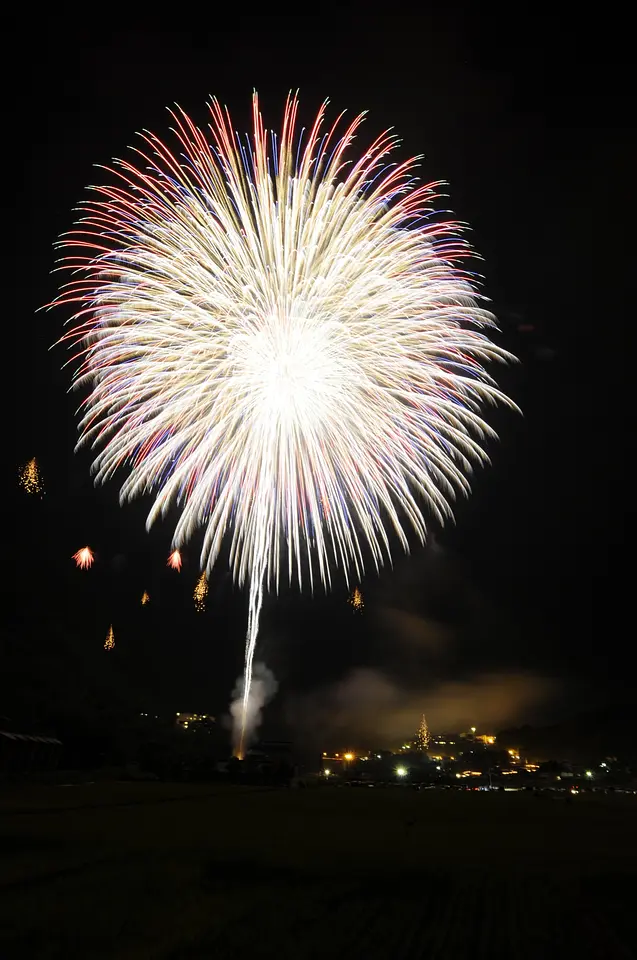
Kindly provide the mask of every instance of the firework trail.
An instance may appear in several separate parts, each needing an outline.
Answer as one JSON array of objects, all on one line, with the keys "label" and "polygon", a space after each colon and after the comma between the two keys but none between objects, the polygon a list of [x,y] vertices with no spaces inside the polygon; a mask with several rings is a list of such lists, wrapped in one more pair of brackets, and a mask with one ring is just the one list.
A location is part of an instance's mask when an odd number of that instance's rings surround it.
[{"label": "firework trail", "polygon": [[83,570],[88,569],[93,565],[94,559],[94,554],[90,547],[86,546],[77,551],[72,557],[78,568]]},{"label": "firework trail", "polygon": [[147,591],[144,591],[141,598],[141,604],[142,606],[147,605],[150,601],[150,597]]},{"label": "firework trail", "polygon": [[176,548],[170,555],[166,565],[180,573],[182,566],[182,559],[180,551]]},{"label": "firework trail", "polygon": [[458,224],[443,221],[435,212],[439,184],[419,185],[414,178],[418,158],[395,163],[396,136],[386,131],[350,160],[345,158],[364,117],[325,126],[326,103],[309,130],[297,133],[297,98],[288,98],[280,137],[266,132],[254,94],[252,138],[235,135],[228,112],[213,99],[209,132],[204,133],[177,107],[171,114],[177,145],[175,153],[151,132],[141,134],[137,164],[114,160],[115,184],[96,188],[76,228],[61,241],[68,254],[60,264],[74,273],[55,302],[75,308],[74,328],[63,338],[75,345],[76,385],[90,389],[81,409],[79,443],[99,449],[93,464],[97,482],[106,482],[124,465],[129,471],[120,493],[121,501],[154,491],[148,526],[175,504],[181,509],[172,543],[176,551],[203,526],[202,569],[209,572],[227,535],[235,580],[250,583],[241,741],[245,738],[253,660],[264,590],[277,588],[280,578],[330,586],[333,568],[361,580],[365,554],[377,570],[390,555],[390,532],[408,550],[407,528],[425,540],[427,514],[444,523],[456,493],[468,494],[472,464],[488,461],[481,442],[494,434],[481,415],[482,405],[506,400],[484,368],[486,362],[510,358],[484,332],[494,324],[461,262],[472,254]]}]

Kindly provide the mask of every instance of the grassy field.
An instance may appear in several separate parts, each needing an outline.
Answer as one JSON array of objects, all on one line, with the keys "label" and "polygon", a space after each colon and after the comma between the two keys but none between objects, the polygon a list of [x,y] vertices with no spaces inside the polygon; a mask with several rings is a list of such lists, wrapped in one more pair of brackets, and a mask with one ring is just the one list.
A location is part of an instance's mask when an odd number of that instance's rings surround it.
[{"label": "grassy field", "polygon": [[114,783],[5,790],[0,797],[0,959],[44,960],[245,958],[441,958],[530,958],[633,958],[636,939],[632,917],[637,889],[637,797],[577,797],[571,803],[523,794],[450,793],[351,789],[262,790],[236,787]]}]

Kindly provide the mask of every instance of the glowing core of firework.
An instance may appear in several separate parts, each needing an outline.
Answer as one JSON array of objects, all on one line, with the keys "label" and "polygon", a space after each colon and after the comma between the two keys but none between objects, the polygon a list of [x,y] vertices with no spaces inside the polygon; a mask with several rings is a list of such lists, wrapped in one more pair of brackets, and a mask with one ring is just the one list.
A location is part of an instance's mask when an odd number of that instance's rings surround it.
[{"label": "glowing core of firework", "polygon": [[94,559],[94,554],[90,547],[86,546],[77,551],[72,558],[75,561],[78,568],[83,570],[88,569],[93,565]]},{"label": "glowing core of firework", "polygon": [[173,542],[181,547],[201,525],[205,527],[201,566],[209,572],[228,534],[232,570],[239,583],[250,582],[241,748],[246,730],[254,655],[264,590],[277,587],[281,576],[330,586],[333,567],[361,579],[367,554],[377,570],[390,555],[390,531],[408,551],[407,527],[424,543],[427,512],[441,523],[451,516],[455,494],[468,494],[471,464],[488,461],[481,442],[494,433],[480,415],[484,403],[508,402],[485,370],[485,363],[509,357],[483,333],[494,324],[461,261],[471,255],[457,225],[434,216],[439,184],[415,184],[416,158],[397,164],[389,157],[399,140],[386,131],[350,163],[343,158],[364,119],[361,113],[337,136],[339,120],[324,132],[325,103],[308,133],[297,134],[298,100],[288,98],[280,137],[268,137],[254,94],[252,142],[235,135],[228,113],[213,99],[210,134],[205,134],[179,109],[171,112],[178,146],[174,154],[153,133],[143,132],[139,166],[115,160],[116,186],[96,187],[98,199],[84,204],[84,217],[63,243],[71,252],[64,263],[74,275],[55,302],[74,305],[76,325],[65,338],[79,344],[76,385],[90,387],[80,424],[80,443],[100,447],[94,462],[97,482],[107,481],[123,464],[131,467],[121,491],[121,500],[156,491],[148,526],[174,503],[181,507]]},{"label": "glowing core of firework", "polygon": [[168,558],[167,565],[171,568],[179,572],[182,566],[182,559],[180,551],[177,549],[172,552]]}]

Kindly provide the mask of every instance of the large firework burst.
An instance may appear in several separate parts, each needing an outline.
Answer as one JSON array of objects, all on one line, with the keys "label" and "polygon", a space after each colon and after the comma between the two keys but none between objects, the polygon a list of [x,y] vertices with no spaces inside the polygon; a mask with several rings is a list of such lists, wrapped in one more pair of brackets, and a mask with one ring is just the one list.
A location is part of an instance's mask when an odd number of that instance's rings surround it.
[{"label": "large firework burst", "polygon": [[178,109],[171,112],[178,148],[174,154],[153,134],[143,132],[138,164],[115,160],[116,184],[94,188],[98,198],[86,202],[79,226],[61,241],[69,253],[62,265],[76,272],[56,302],[76,305],[75,324],[67,338],[78,345],[77,385],[91,388],[82,408],[79,442],[99,449],[93,467],[100,483],[127,467],[121,500],[152,491],[156,495],[147,525],[175,503],[181,508],[172,547],[180,548],[199,526],[205,529],[201,566],[210,571],[227,534],[234,577],[251,585],[244,694],[246,707],[263,589],[276,587],[281,576],[329,584],[333,567],[361,578],[366,552],[377,569],[389,554],[391,529],[406,550],[408,526],[424,541],[427,513],[444,522],[456,492],[467,493],[471,463],[487,460],[481,441],[492,432],[480,414],[482,404],[505,399],[484,369],[484,362],[508,357],[484,335],[493,322],[460,264],[471,253],[457,226],[434,215],[438,184],[418,185],[414,179],[415,160],[391,162],[397,138],[386,131],[349,162],[345,159],[364,114],[338,131],[342,117],[324,131],[325,103],[310,130],[297,136],[297,99],[288,98],[280,138],[266,133],[255,94],[252,139],[235,136],[228,113],[213,99],[208,135]]}]

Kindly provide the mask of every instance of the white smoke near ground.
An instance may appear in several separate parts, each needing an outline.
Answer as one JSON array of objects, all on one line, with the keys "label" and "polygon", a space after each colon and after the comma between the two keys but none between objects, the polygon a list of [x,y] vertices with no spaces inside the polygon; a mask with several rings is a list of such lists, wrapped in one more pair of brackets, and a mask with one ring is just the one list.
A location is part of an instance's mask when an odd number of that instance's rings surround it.
[{"label": "white smoke near ground", "polygon": [[[247,702],[245,706],[245,721],[244,717],[244,692],[245,676],[239,677],[232,694],[233,698],[230,707],[230,712],[232,720],[232,733],[233,753],[238,756],[241,751],[241,745],[246,749],[261,723],[263,709],[275,694],[278,688],[278,683],[271,670],[264,663],[258,662],[253,666],[251,683]],[[243,745],[242,742],[242,727],[243,729]]]}]

